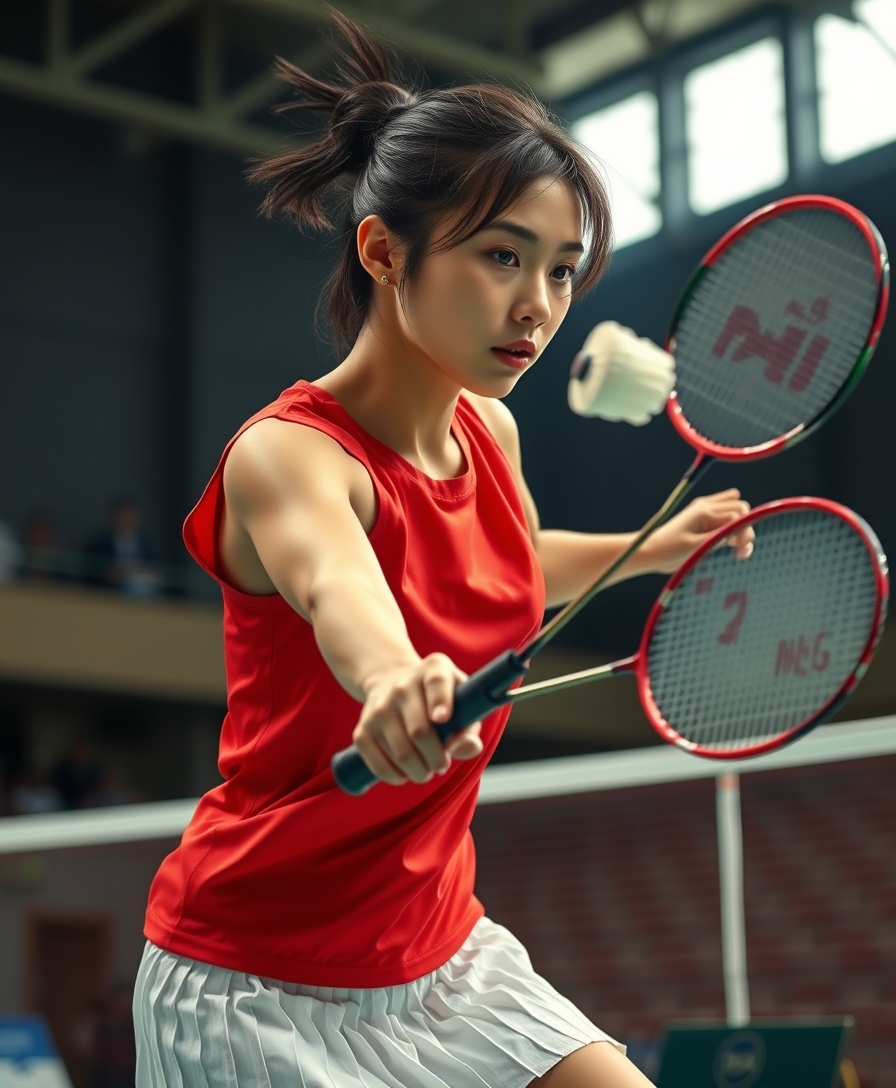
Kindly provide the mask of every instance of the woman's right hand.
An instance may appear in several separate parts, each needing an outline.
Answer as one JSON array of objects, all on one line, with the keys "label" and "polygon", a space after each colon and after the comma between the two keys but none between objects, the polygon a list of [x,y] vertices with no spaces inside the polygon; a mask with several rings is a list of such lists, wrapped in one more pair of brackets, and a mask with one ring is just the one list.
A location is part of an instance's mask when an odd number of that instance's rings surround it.
[{"label": "woman's right hand", "polygon": [[472,759],[482,754],[483,746],[480,736],[481,723],[477,722],[451,735],[444,745],[433,727],[448,720],[453,710],[454,689],[467,677],[446,655],[435,653],[423,659],[377,673],[364,684],[365,699],[362,712],[353,734],[353,740],[364,762],[376,777],[391,785],[403,785],[409,781],[423,783],[448,770],[452,759]]}]

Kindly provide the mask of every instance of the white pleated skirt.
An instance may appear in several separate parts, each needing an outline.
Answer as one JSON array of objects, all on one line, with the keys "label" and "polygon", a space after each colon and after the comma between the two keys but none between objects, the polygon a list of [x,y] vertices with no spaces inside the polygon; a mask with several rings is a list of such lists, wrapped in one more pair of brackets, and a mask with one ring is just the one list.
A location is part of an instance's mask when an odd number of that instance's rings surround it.
[{"label": "white pleated skirt", "polygon": [[599,1029],[534,971],[524,947],[504,928],[483,917],[459,951],[439,969],[410,983],[384,988],[352,989],[296,985],[221,968],[173,954],[147,942],[135,989],[134,1016],[137,1045],[136,1088],[494,1088],[522,1088],[574,1050],[594,1041],[608,1041],[624,1053],[624,1048]]}]

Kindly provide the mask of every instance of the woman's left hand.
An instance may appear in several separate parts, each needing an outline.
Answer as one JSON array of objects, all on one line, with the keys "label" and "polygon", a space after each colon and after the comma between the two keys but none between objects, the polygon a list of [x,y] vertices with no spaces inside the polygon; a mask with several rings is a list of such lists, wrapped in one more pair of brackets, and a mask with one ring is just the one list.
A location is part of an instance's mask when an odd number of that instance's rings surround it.
[{"label": "woman's left hand", "polygon": [[[741,498],[738,489],[731,489],[695,499],[682,511],[672,518],[649,538],[647,545],[653,570],[664,573],[673,573],[708,536],[749,512],[750,504]],[[746,560],[752,552],[755,534],[751,526],[734,533],[725,543],[735,549],[736,558]]]}]

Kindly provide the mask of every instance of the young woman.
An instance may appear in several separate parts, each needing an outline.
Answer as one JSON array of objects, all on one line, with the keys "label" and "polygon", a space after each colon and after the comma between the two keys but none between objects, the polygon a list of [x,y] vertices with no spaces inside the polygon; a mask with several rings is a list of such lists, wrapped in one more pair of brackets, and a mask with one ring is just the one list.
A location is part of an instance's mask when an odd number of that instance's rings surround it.
[{"label": "young woman", "polygon": [[[455,684],[501,650],[521,644],[539,627],[545,605],[566,601],[592,579],[629,539],[543,530],[523,477],[516,426],[501,401],[549,343],[574,297],[596,283],[607,260],[610,232],[605,193],[583,154],[535,101],[492,85],[411,94],[393,81],[386,56],[358,27],[339,17],[349,47],[335,87],[281,63],[280,71],[299,93],[298,106],[328,116],[321,138],[255,168],[254,177],[269,185],[266,212],[288,211],[301,225],[326,226],[330,197],[342,195],[346,211],[342,251],[324,296],[329,325],[350,349],[340,366],[313,383],[299,382],[247,423],[230,444],[184,530],[191,553],[223,586],[228,698],[219,763],[225,782],[203,798],[179,848],[165,860],[151,890],[146,923],[147,946],[135,992],[139,1088],[456,1088],[542,1084],[557,1088],[634,1088],[648,1084],[615,1043],[539,977],[513,935],[487,919],[473,894],[474,859],[469,830],[480,777],[508,718],[506,709],[440,743],[431,725],[449,717]],[[691,503],[632,560],[625,573],[674,569],[704,536],[746,509],[735,491]],[[353,740],[382,784],[358,799],[339,792],[328,769],[332,755]],[[745,556],[751,544],[743,537],[732,543]]]}]

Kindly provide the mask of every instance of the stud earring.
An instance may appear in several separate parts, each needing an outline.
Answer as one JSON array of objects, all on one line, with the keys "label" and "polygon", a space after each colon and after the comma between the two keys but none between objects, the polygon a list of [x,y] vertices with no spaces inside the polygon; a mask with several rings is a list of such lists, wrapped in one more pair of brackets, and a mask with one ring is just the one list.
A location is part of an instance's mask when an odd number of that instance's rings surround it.
[{"label": "stud earring", "polygon": [[381,283],[385,285],[389,284],[388,276],[384,274],[381,278]]}]

